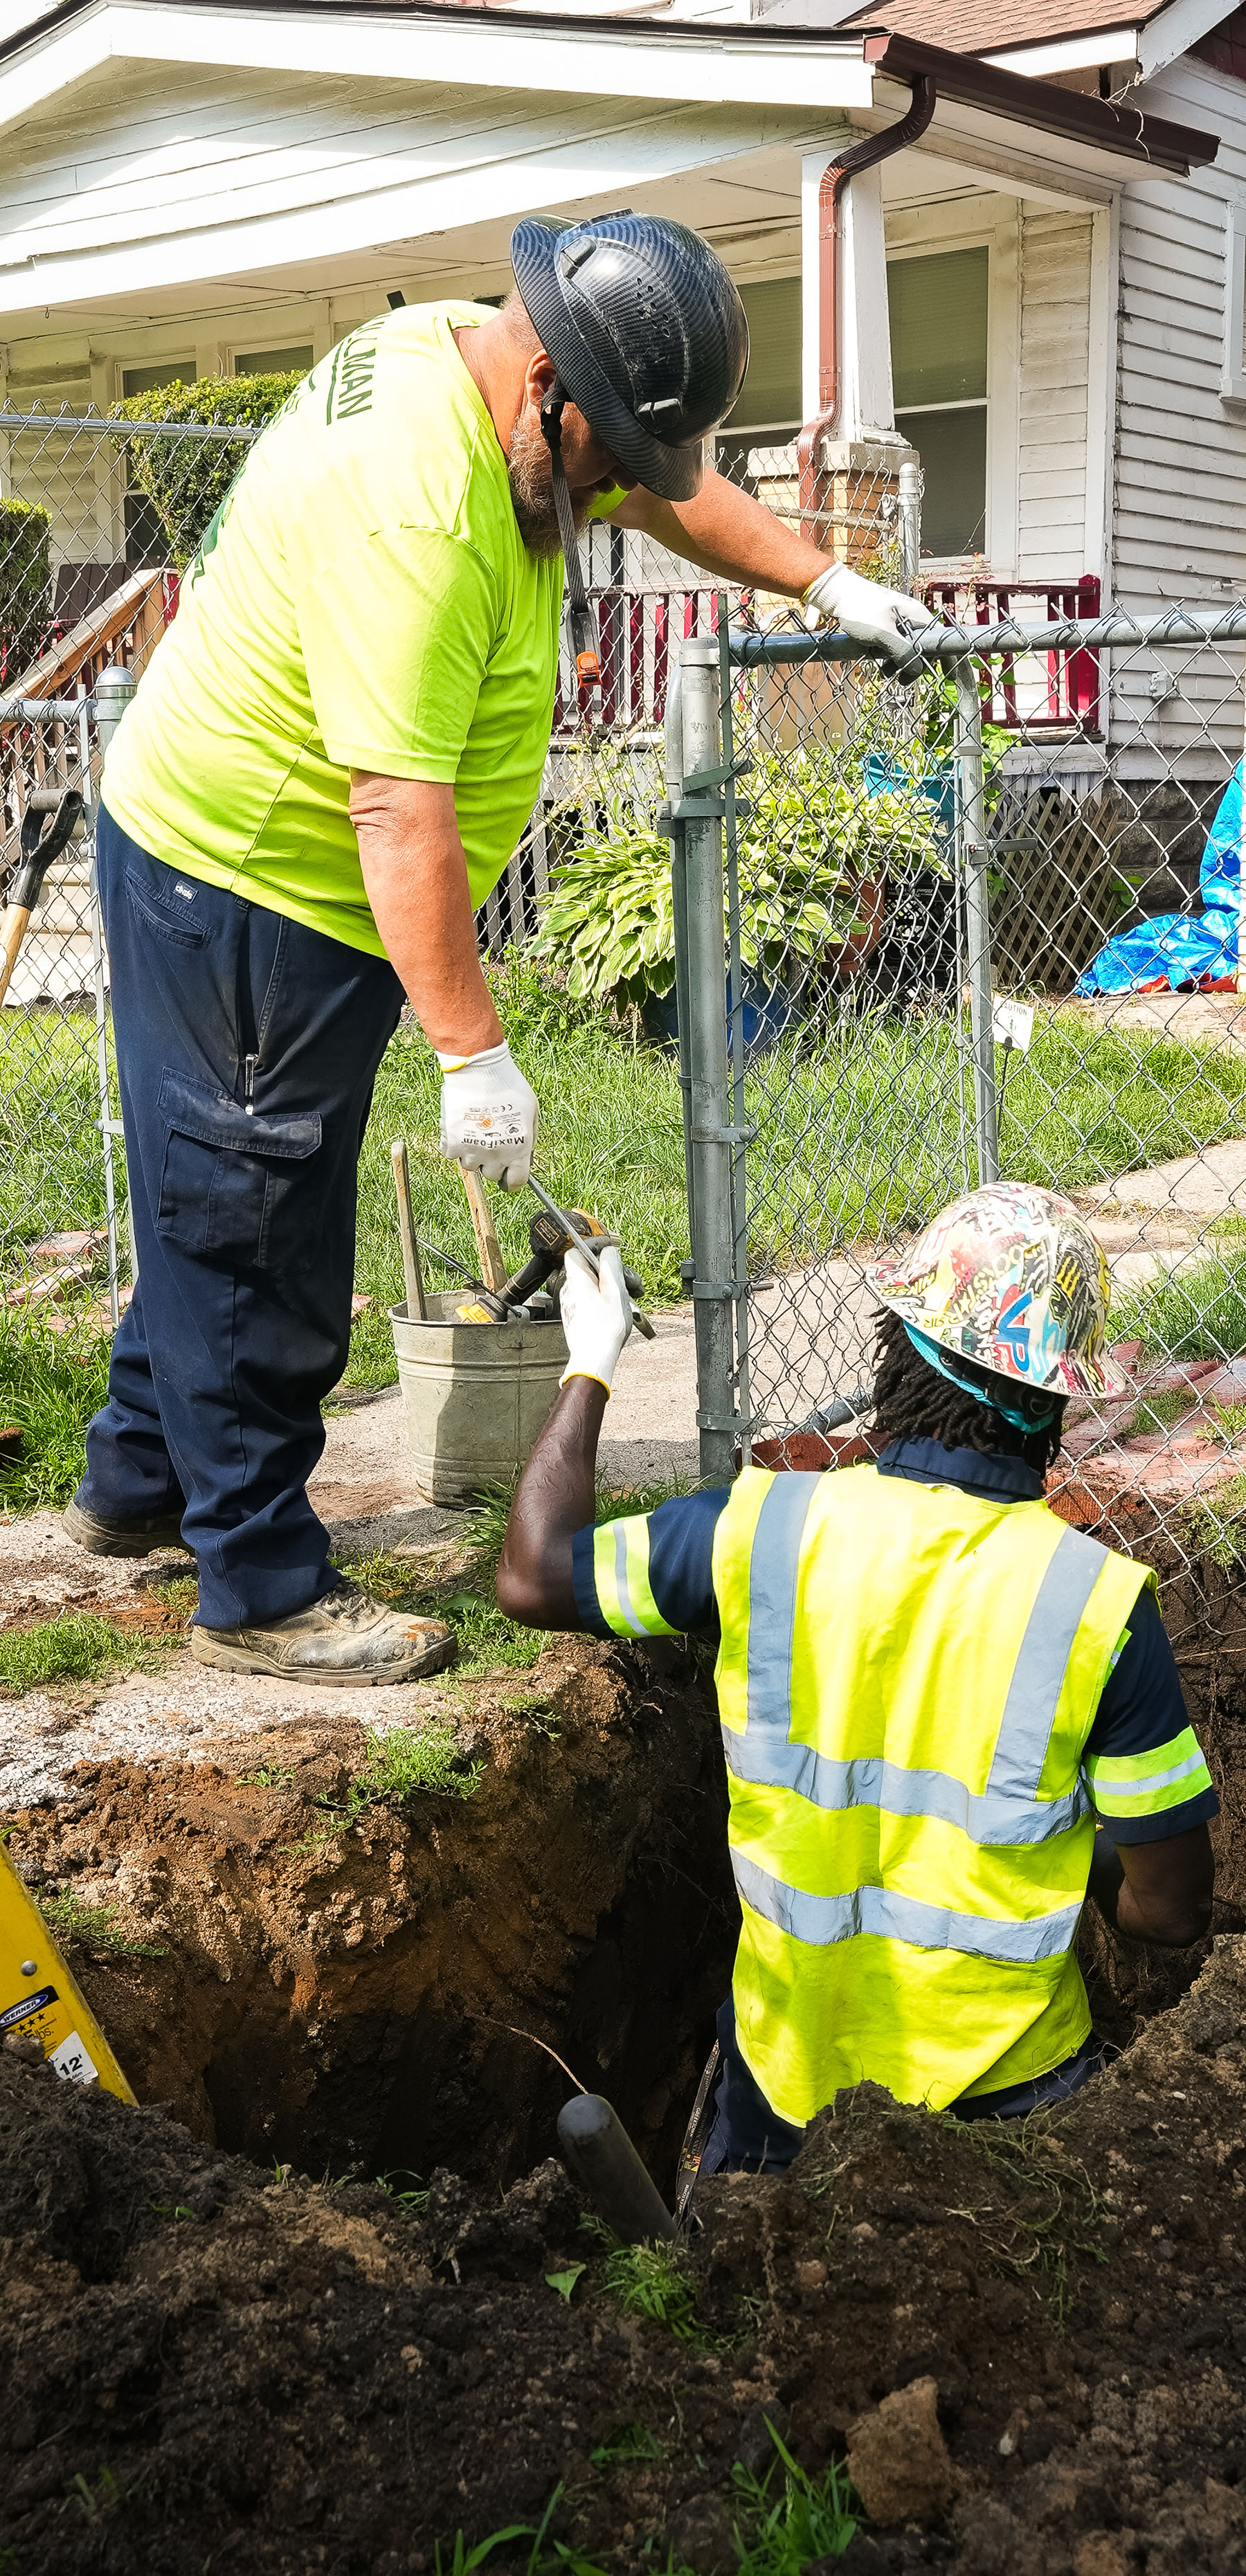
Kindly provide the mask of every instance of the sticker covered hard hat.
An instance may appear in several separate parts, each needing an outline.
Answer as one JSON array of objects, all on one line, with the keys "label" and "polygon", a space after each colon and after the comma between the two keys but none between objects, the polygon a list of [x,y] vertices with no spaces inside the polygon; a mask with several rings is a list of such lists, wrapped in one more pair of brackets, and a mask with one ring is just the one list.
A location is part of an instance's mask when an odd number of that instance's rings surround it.
[{"label": "sticker covered hard hat", "polygon": [[1071,1202],[1054,1193],[1025,1183],[992,1183],[954,1201],[912,1239],[880,1260],[870,1277],[883,1305],[947,1351],[1024,1385],[1065,1395],[1119,1393],[1128,1383],[1105,1349],[1109,1278],[1104,1256],[1086,1221]]}]

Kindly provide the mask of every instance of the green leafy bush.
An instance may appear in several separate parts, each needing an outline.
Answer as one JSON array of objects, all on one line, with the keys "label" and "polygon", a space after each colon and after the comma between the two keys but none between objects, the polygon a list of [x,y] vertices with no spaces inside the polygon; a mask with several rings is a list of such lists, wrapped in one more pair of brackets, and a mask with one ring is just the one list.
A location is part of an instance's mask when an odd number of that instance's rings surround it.
[{"label": "green leafy bush", "polygon": [[[806,747],[761,753],[740,783],[739,871],[742,957],[745,968],[765,980],[794,982],[835,955],[856,928],[859,884],[889,868],[944,867],[939,817],[915,774],[881,793],[869,793],[855,752]],[[670,845],[664,836],[637,830],[604,840],[587,840],[553,873],[554,897],[530,954],[544,962],[568,966],[567,989],[572,998],[635,1006],[672,991],[675,973]]]},{"label": "green leafy bush", "polygon": [[0,501],[0,675],[11,682],[40,651],[49,617],[51,601],[49,514],[44,508],[13,497]]},{"label": "green leafy bush", "polygon": [[170,564],[184,569],[196,553],[253,443],[245,439],[192,440],[176,435],[180,427],[193,423],[244,428],[267,425],[280,411],[304,378],[299,370],[234,378],[205,378],[188,385],[178,382],[130,397],[113,407],[113,419],[168,422],[169,436],[117,437],[125,459],[130,489],[143,492],[152,503],[168,541]]}]

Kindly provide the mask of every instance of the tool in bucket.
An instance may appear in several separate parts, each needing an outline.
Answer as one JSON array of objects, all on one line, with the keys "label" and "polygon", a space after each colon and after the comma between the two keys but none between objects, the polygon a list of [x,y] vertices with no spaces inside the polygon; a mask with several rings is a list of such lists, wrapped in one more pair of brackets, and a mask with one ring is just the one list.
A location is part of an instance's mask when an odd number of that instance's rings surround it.
[{"label": "tool in bucket", "polygon": [[82,2083],[99,2082],[101,2088],[133,2106],[134,2095],[102,2031],[39,1910],[0,1843],[0,2035],[34,2040],[60,2077]]},{"label": "tool in bucket", "polygon": [[[548,1214],[565,1227],[571,1242],[585,1257],[596,1274],[600,1275],[598,1251],[594,1249],[594,1239],[584,1234],[570,1220],[567,1211],[561,1210],[533,1175],[529,1174],[528,1185]],[[644,1339],[653,1340],[656,1336],[652,1322],[633,1304],[632,1314],[634,1326]],[[598,1248],[604,1250],[611,1243],[617,1244],[619,1239],[613,1236],[599,1236],[595,1238]]]},{"label": "tool in bucket", "polygon": [[409,1320],[426,1320],[426,1308],[418,1244],[413,1222],[408,1150],[404,1139],[395,1139],[391,1145],[391,1162],[398,1208],[399,1229],[403,1263],[406,1311]]},{"label": "tool in bucket", "polygon": [[32,792],[21,826],[19,863],[10,884],[0,932],[0,1004],[8,990],[28,924],[40,896],[48,867],[60,856],[84,820],[86,802],[78,790],[39,790]]}]

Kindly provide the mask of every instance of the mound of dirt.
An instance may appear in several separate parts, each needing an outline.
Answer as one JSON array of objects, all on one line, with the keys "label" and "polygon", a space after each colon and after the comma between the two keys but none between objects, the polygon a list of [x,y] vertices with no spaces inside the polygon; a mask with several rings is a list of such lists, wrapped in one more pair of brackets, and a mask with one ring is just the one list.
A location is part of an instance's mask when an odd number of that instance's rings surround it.
[{"label": "mound of dirt", "polygon": [[[736,2567],[734,2462],[765,2459],[768,2416],[810,2473],[847,2448],[876,2515],[842,2560],[846,2576],[945,2568],[960,2576],[1230,2576],[1246,2567],[1246,2292],[1241,2227],[1246,2159],[1246,1941],[1223,1940],[1191,1994],[1063,2112],[1012,2131],[965,2128],[860,2088],[819,2119],[789,2178],[706,2185],[702,2234],[687,2252],[696,2340],[623,2311],[616,2277],[557,2163],[546,2162],[499,2199],[438,2171],[422,2209],[408,2209],[372,2185],[319,2186],[205,2149],[163,2111],[137,2111],[0,2055],[0,2366],[6,2391],[0,2533],[18,2576],[173,2576],[220,2565],[268,2576],[422,2576],[461,2529],[472,2543],[515,2523],[534,2527],[560,2488],[547,2535],[621,2576],[668,2565],[704,2576]],[[527,2564],[526,2539],[494,2562]]]},{"label": "mound of dirt", "polygon": [[333,1709],[237,1745],[235,1762],[79,1764],[69,1798],[19,1814],[9,1853],[37,1892],[107,1908],[148,1955],[74,1953],[75,1968],[140,2100],[166,2102],[204,2140],[332,2176],[449,2164],[484,2181],[511,2180],[544,2151],[567,2079],[534,2039],[559,2052],[587,2085],[605,2084],[644,2148],[671,2164],[729,1976],[736,1926],[715,1715],[693,1654],[674,1648],[641,1652],[558,1638],[531,1672],[501,1673],[444,1701],[443,1718],[459,1718],[454,1754],[461,1776],[481,1765],[471,1796],[425,1792],[370,1806],[340,1831],[366,1750],[362,1728]]}]

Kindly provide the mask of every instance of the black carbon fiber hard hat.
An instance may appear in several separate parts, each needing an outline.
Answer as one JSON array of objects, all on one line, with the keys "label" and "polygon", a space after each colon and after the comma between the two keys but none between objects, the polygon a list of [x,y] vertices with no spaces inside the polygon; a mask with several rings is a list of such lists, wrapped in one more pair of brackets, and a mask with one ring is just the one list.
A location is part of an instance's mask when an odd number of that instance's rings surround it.
[{"label": "black carbon fiber hard hat", "polygon": [[722,261],[697,233],[673,221],[623,212],[565,226],[544,218],[526,218],[515,227],[510,246],[518,293],[568,396],[628,475],[659,496],[676,501],[691,499],[703,478],[702,440],[727,416],[738,397],[749,355],[748,327],[740,297]]}]

